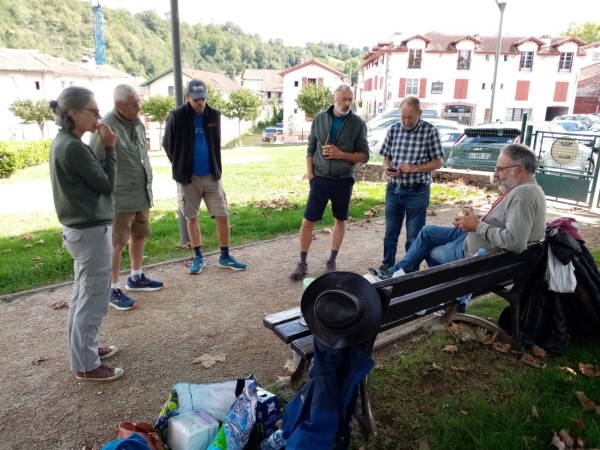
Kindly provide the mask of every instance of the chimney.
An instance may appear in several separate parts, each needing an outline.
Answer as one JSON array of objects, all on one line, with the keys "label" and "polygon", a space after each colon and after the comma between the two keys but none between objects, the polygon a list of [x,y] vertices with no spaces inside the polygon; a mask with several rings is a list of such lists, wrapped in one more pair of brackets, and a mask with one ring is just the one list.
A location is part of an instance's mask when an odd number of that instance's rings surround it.
[{"label": "chimney", "polygon": [[400,46],[401,40],[402,42],[401,33],[399,32],[395,32],[392,37],[392,43],[394,47],[396,47]]},{"label": "chimney", "polygon": [[549,35],[542,35],[539,39],[543,42],[542,49],[547,49],[550,47],[551,41],[551,36]]}]

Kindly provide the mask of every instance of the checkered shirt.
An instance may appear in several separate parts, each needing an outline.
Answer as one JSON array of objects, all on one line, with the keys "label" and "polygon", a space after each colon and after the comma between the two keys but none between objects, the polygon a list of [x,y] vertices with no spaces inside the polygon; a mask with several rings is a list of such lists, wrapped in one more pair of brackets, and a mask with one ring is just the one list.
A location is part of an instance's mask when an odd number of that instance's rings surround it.
[{"label": "checkered shirt", "polygon": [[[431,124],[425,121],[420,120],[416,128],[409,132],[405,131],[402,127],[401,122],[396,123],[388,130],[381,147],[380,154],[385,157],[391,159],[391,167],[396,168],[399,164],[406,163],[416,165],[424,164],[430,161],[443,158],[444,154],[437,129]],[[396,177],[388,177],[388,182],[404,186],[409,186],[419,184],[431,184],[431,172],[418,172],[412,173],[401,174]]]}]

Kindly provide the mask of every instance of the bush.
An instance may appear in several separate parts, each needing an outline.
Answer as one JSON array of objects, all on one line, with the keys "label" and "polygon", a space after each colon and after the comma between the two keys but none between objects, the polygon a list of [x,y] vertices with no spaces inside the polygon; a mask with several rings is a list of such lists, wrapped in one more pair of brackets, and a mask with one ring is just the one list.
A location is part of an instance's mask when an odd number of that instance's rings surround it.
[{"label": "bush", "polygon": [[0,178],[8,178],[17,170],[36,165],[48,162],[50,149],[51,139],[43,139],[45,140],[25,141],[0,141]]}]

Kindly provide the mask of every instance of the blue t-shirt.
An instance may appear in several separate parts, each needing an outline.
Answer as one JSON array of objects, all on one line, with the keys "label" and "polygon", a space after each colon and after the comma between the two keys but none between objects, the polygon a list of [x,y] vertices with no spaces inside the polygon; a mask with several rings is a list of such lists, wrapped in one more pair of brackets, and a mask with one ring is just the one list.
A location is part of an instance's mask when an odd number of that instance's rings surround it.
[{"label": "blue t-shirt", "polygon": [[194,115],[195,140],[194,145],[193,163],[192,174],[198,176],[212,174],[212,169],[209,151],[203,127],[204,115]]},{"label": "blue t-shirt", "polygon": [[338,117],[332,114],[331,115],[332,119],[332,123],[330,131],[330,137],[329,139],[330,143],[334,144],[338,141],[337,140],[338,135],[346,116],[342,117]]}]

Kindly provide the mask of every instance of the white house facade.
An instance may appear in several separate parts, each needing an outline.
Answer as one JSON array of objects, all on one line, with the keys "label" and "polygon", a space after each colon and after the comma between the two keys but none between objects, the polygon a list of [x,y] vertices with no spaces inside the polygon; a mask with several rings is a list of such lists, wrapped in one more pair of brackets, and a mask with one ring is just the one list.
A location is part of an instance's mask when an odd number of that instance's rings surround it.
[{"label": "white house facade", "polygon": [[[102,115],[113,109],[113,91],[115,86],[122,83],[136,84],[135,79],[126,73],[107,66],[96,66],[94,62],[75,63],[47,55],[31,49],[0,49],[0,103],[0,136],[0,140],[9,140],[40,139],[42,135],[37,124],[25,124],[8,109],[15,100],[49,101],[56,98],[64,88],[73,85],[84,86],[93,91]],[[53,121],[45,123],[44,138],[52,138],[58,130]]]},{"label": "white house facade", "polygon": [[470,125],[491,121],[505,121],[520,120],[524,112],[531,120],[542,121],[571,111],[575,100],[578,76],[585,53],[581,48],[586,44],[579,39],[567,37],[502,37],[497,72],[497,78],[493,109],[493,117],[489,118],[495,65],[496,36],[487,37],[430,33],[404,38],[397,34],[388,42],[380,43],[364,56],[361,76],[362,84],[358,89],[364,116],[368,118],[386,110],[397,107],[402,99],[408,96],[418,96],[424,107],[437,109],[441,118],[454,120]]},{"label": "white house facade", "polygon": [[293,128],[296,135],[300,135],[305,138],[310,131],[311,123],[312,118],[307,118],[304,112],[298,105],[296,100],[300,92],[305,85],[312,83],[321,86],[329,87],[332,91],[341,83],[346,81],[346,75],[341,72],[315,60],[311,60],[279,72],[283,79],[283,89],[284,133]]}]

